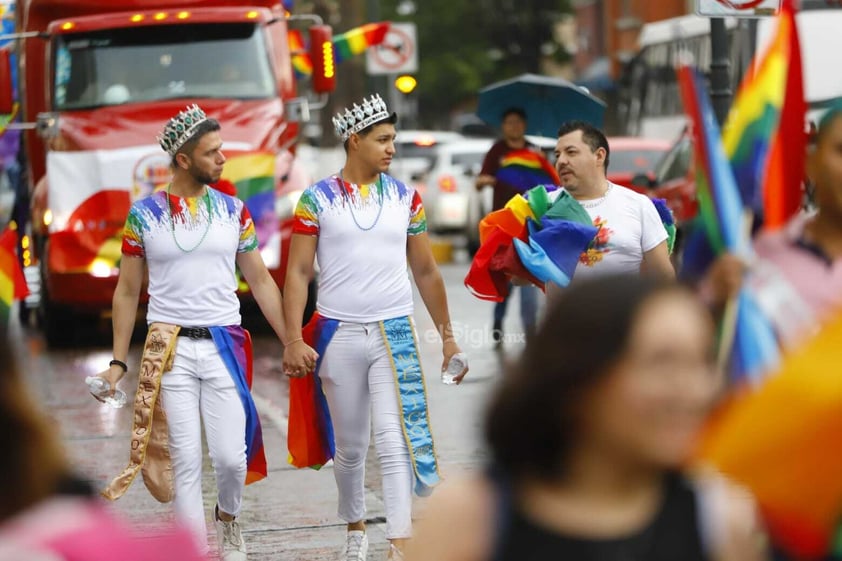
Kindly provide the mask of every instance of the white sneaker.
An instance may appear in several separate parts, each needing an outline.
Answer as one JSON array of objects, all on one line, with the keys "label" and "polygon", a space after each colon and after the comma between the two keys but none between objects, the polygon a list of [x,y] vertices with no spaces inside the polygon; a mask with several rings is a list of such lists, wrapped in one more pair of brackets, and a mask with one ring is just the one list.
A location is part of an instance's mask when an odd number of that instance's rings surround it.
[{"label": "white sneaker", "polygon": [[242,536],[240,524],[236,518],[229,522],[223,521],[218,518],[218,507],[216,507],[214,513],[214,522],[217,534],[217,540],[220,559],[223,561],[247,561],[247,551],[245,543]]},{"label": "white sneaker", "polygon": [[367,533],[363,531],[348,531],[346,539],[345,547],[340,561],[366,561],[367,557],[368,543]]}]

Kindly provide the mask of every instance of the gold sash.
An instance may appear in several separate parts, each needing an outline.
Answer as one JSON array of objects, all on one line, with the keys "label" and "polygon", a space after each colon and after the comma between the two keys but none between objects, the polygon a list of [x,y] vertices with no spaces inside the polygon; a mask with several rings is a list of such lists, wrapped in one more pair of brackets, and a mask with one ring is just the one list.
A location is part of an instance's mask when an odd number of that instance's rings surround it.
[{"label": "gold sash", "polygon": [[126,492],[137,475],[138,471],[142,472],[144,484],[155,499],[163,503],[170,502],[174,495],[174,478],[169,449],[167,421],[159,396],[162,375],[172,368],[179,326],[162,323],[152,323],[149,327],[142,357],[137,390],[134,403],[134,417],[131,437],[130,464],[100,493],[107,499],[116,500]]}]

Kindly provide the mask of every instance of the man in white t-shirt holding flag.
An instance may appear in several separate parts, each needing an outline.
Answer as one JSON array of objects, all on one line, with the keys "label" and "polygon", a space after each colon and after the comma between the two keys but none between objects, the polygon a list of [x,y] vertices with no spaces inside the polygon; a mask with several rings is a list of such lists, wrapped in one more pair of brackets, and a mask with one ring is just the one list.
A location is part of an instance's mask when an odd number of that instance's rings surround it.
[{"label": "man in white t-shirt holding flag", "polygon": [[[656,208],[648,197],[608,181],[606,175],[609,163],[610,150],[605,135],[597,127],[582,121],[569,121],[561,125],[555,150],[556,166],[563,188],[587,211],[599,231],[581,257],[575,271],[574,281],[607,274],[644,273],[670,278],[676,277],[670,260],[667,242],[668,235]],[[556,197],[563,191],[559,190],[553,193]],[[557,286],[547,283],[557,291]]]},{"label": "man in white t-shirt holding flag", "polygon": [[[334,434],[327,436],[339,497],[338,515],[349,525],[343,561],[365,561],[368,547],[365,531],[365,460],[372,424],[377,453],[381,463],[386,521],[386,536],[390,543],[389,559],[401,559],[401,548],[411,534],[411,500],[413,481],[416,493],[424,496],[440,478],[428,417],[425,387],[412,315],[414,307],[407,263],[426,307],[442,338],[443,369],[460,350],[453,336],[444,284],[427,237],[425,215],[419,192],[386,174],[395,152],[396,116],[376,94],[333,118],[336,133],[344,143],[347,158],[343,169],[304,190],[296,209],[284,292],[285,310],[290,339],[284,357],[285,370],[294,377],[310,373],[314,346],[319,358],[314,372],[327,403],[327,424]],[[301,323],[315,256],[320,266],[317,315],[302,333]],[[290,410],[290,434],[297,421]],[[466,365],[456,377],[457,384],[467,372]]]}]

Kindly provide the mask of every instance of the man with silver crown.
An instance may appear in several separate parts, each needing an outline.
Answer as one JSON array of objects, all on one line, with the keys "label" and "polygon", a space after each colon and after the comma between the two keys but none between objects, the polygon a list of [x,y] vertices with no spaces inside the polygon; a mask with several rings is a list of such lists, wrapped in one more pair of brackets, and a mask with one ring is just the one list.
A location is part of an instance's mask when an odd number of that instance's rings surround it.
[{"label": "man with silver crown", "polygon": [[217,482],[217,500],[213,512],[220,557],[225,561],[243,561],[247,556],[239,521],[244,485],[266,477],[266,466],[259,420],[250,392],[250,337],[242,328],[235,267],[240,270],[265,317],[283,342],[285,333],[280,292],[261,259],[252,218],[242,200],[222,193],[207,185],[219,181],[225,162],[219,123],[193,104],[169,121],[157,141],[172,159],[172,181],[166,188],[132,204],[124,230],[119,278],[113,299],[113,358],[108,369],[100,374],[114,388],[127,369],[127,358],[144,276],[148,272],[148,332],[141,362],[132,431],[129,466],[101,493],[112,501],[123,495],[139,471],[152,495],[161,502],[173,501],[177,517],[192,530],[201,549],[208,551],[206,520],[202,492],[202,431],[203,427]]},{"label": "man with silver crown", "polygon": [[[338,490],[338,515],[349,525],[342,561],[365,561],[369,544],[365,531],[364,470],[371,426],[381,467],[390,559],[400,559],[404,542],[411,537],[411,501],[413,485],[417,494],[426,495],[440,478],[429,424],[425,389],[412,313],[414,308],[407,263],[426,307],[436,325],[442,341],[443,369],[460,350],[452,332],[445,288],[427,236],[425,215],[419,192],[386,174],[394,155],[397,117],[377,94],[334,116],[333,123],[347,153],[343,169],[304,190],[296,209],[284,294],[290,346],[285,350],[284,365],[290,376],[310,375],[313,352],[319,354],[313,378],[323,392],[329,426],[327,444],[334,461],[334,473]],[[317,255],[320,269],[316,315],[302,332],[301,322],[306,300],[306,288]],[[468,371],[466,366],[456,377],[458,383]],[[298,421],[290,414],[291,427]]]}]

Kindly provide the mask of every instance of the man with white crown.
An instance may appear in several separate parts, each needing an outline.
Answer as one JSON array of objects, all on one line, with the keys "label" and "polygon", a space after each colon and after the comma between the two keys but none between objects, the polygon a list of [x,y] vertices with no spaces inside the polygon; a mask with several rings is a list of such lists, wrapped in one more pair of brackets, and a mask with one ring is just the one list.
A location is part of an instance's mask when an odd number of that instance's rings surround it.
[{"label": "man with white crown", "polygon": [[100,374],[114,388],[127,369],[126,362],[143,281],[148,269],[148,331],[141,364],[132,431],[130,464],[101,494],[113,500],[122,496],[140,471],[151,494],[161,502],[174,501],[177,518],[192,530],[201,549],[208,551],[206,522],[202,492],[202,423],[216,476],[217,498],[213,513],[220,556],[225,561],[244,561],[247,556],[239,521],[244,485],[266,477],[266,466],[259,420],[250,392],[250,337],[242,328],[235,267],[240,270],[265,317],[283,342],[285,335],[281,294],[261,259],[252,217],[242,201],[208,186],[220,179],[225,161],[219,124],[194,104],[169,120],[158,142],[172,160],[173,177],[168,187],[133,203],[124,230],[119,280],[113,298],[113,358],[109,369]]},{"label": "man with white crown", "polygon": [[[407,263],[426,307],[442,339],[443,369],[460,350],[452,332],[444,284],[427,236],[425,215],[419,192],[386,174],[395,152],[396,117],[377,94],[335,116],[333,122],[347,154],[343,169],[306,189],[297,205],[284,292],[284,303],[290,341],[283,360],[288,375],[307,376],[313,368],[307,363],[315,350],[319,355],[314,375],[324,394],[332,431],[331,448],[338,494],[338,516],[346,522],[348,531],[342,561],[365,561],[369,543],[365,532],[364,469],[372,424],[376,450],[381,466],[389,559],[400,559],[404,542],[411,537],[411,504],[413,481],[417,495],[427,494],[440,478],[428,417],[425,389],[412,313],[414,308]],[[301,323],[306,299],[306,288],[317,255],[320,269],[316,316],[303,332]],[[467,372],[466,366],[455,376],[458,383]]]}]

